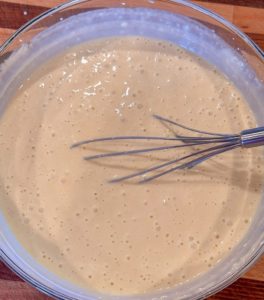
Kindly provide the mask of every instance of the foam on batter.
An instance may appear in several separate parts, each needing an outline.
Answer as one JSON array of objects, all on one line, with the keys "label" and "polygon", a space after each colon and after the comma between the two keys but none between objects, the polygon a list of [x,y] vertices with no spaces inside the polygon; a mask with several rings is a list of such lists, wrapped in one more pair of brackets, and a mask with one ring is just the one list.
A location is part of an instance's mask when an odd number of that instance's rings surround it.
[{"label": "foam on batter", "polygon": [[141,147],[164,146],[165,142],[111,142],[94,144],[75,149],[69,149],[73,143],[95,137],[126,135],[173,136],[175,127],[168,128],[152,118],[152,114],[158,114],[197,129],[223,133],[237,133],[244,129],[256,126],[256,121],[245,100],[236,87],[213,67],[197,57],[171,43],[147,38],[133,36],[96,40],[68,50],[43,66],[26,79],[0,120],[0,168],[1,186],[0,190],[1,208],[17,238],[35,259],[59,276],[88,289],[111,294],[128,294],[143,293],[172,287],[206,272],[223,259],[246,234],[259,202],[263,178],[262,157],[258,149],[244,150],[238,149],[214,158],[191,170],[174,172],[147,184],[139,185],[133,181],[110,185],[107,180],[134,172],[189,153],[192,149],[162,151],[141,155],[105,159],[95,162],[83,161],[84,156],[110,151],[136,149]]}]

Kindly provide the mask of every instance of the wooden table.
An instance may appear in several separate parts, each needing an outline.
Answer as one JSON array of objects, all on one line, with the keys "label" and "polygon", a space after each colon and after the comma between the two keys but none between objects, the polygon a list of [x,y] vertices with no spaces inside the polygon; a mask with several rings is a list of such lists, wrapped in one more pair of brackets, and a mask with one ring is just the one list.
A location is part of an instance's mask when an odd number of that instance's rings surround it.
[{"label": "wooden table", "polygon": [[[239,27],[245,32],[264,50],[264,0],[204,0],[200,1],[193,1],[216,12],[232,22]],[[0,44],[12,33],[25,22],[49,8],[60,3],[65,2],[60,0],[8,0],[0,1]],[[240,279],[225,290],[210,298],[212,300],[217,300],[221,299],[226,300],[264,300],[264,256],[255,266]],[[41,300],[50,298],[41,294],[19,278],[0,262],[0,300]]]}]

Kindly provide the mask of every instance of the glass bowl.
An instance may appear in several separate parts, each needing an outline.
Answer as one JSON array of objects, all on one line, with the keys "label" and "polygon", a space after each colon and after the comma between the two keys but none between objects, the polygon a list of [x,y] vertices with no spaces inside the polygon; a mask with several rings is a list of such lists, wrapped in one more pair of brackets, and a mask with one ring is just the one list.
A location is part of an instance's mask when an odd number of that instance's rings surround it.
[{"label": "glass bowl", "polygon": [[[219,68],[227,76],[231,79],[244,94],[255,115],[258,122],[264,124],[264,109],[263,105],[264,83],[264,53],[256,44],[229,22],[209,11],[187,1],[151,0],[118,1],[84,0],[74,0],[58,6],[33,19],[18,30],[0,47],[0,109],[3,114],[5,105],[23,78],[22,65],[28,73],[36,67],[35,53],[41,54],[43,64],[52,55],[62,50],[67,46],[71,46],[82,41],[112,35],[142,35],[172,41],[202,57]],[[215,293],[229,285],[243,274],[264,252],[264,201],[263,197],[249,231],[240,243],[233,249],[229,255],[209,271],[188,282],[176,286],[170,289],[150,294],[125,296],[106,295],[89,292],[59,278],[37,263],[21,246],[12,234],[11,230],[8,226],[3,215],[0,210],[0,250],[1,258],[5,264],[26,281],[44,293],[58,299],[181,299],[201,299]]]}]

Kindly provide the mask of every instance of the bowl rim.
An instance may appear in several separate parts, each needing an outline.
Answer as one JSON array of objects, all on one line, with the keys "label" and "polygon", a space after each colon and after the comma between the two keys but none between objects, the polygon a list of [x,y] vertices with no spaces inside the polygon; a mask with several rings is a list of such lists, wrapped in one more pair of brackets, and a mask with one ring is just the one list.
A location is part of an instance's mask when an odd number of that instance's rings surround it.
[{"label": "bowl rim", "polygon": [[[201,5],[184,0],[168,0],[168,1],[188,7],[200,12],[214,19],[223,25],[227,27],[233,31],[255,50],[257,54],[260,58],[264,60],[264,49],[262,50],[247,34],[243,32],[235,25],[218,14],[208,9],[201,6]],[[92,0],[71,0],[66,2],[65,2],[51,8],[38,15],[27,22],[19,28],[6,40],[0,46],[0,54],[21,34],[35,24],[43,19],[44,19],[52,14],[64,9],[68,8],[76,4],[80,4]],[[123,6],[124,8],[127,6]],[[160,1],[156,0],[154,1]]]}]

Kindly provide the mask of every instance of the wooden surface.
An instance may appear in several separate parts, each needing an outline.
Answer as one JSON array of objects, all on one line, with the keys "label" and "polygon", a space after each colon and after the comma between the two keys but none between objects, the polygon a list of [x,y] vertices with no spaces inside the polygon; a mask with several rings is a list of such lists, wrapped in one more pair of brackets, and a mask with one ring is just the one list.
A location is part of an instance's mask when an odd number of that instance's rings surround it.
[{"label": "wooden surface", "polygon": [[[264,0],[222,0],[208,1],[202,0],[200,1],[193,1],[200,5],[212,10],[221,15],[239,27],[246,33],[264,50]],[[8,0],[0,1],[0,44],[13,32],[20,26],[28,20],[53,6],[63,2],[60,0]],[[264,256],[255,266],[240,279],[229,287],[214,296],[210,297],[210,300],[264,300]],[[35,290],[19,278],[0,262],[0,300],[37,300],[50,299]]]}]

